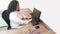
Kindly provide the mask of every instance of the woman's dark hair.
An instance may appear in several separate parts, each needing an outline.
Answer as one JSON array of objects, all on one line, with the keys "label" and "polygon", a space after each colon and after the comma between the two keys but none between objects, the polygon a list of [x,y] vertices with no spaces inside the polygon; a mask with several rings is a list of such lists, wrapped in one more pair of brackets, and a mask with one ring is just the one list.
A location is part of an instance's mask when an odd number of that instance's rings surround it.
[{"label": "woman's dark hair", "polygon": [[7,12],[9,12],[9,13],[15,10],[16,10],[16,6],[18,2],[19,1],[14,0],[12,1],[11,1],[8,7]]},{"label": "woman's dark hair", "polygon": [[16,6],[18,2],[19,1],[14,0],[12,1],[11,1],[9,5],[7,10],[3,11],[2,16],[2,17],[6,22],[8,25],[8,29],[7,27],[8,30],[11,29],[10,23],[9,14],[14,11],[16,10]]}]

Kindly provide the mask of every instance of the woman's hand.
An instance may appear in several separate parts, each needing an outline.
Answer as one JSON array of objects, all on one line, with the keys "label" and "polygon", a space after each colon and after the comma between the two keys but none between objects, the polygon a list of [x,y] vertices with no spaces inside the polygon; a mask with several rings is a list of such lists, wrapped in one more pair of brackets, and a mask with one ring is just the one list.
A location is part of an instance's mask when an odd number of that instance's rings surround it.
[{"label": "woman's hand", "polygon": [[27,20],[27,18],[22,18],[22,20]]},{"label": "woman's hand", "polygon": [[22,20],[25,20],[25,18],[22,18]]}]

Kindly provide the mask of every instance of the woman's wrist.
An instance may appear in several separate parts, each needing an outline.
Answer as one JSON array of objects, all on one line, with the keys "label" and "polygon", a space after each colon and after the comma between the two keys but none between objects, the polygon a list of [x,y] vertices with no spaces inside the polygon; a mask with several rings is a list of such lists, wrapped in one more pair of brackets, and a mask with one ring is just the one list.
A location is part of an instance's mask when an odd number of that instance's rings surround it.
[{"label": "woman's wrist", "polygon": [[21,19],[24,20],[24,18]]}]

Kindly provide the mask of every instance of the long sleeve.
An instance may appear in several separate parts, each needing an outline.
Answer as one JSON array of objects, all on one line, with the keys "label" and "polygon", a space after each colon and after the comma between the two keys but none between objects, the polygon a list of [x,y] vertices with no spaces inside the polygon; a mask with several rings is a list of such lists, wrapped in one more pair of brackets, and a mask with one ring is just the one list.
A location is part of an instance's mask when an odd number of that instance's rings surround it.
[{"label": "long sleeve", "polygon": [[29,22],[26,20],[21,20],[20,17],[18,17],[17,13],[13,12],[11,13],[10,13],[9,17],[11,22],[13,22],[19,24],[27,24]]}]

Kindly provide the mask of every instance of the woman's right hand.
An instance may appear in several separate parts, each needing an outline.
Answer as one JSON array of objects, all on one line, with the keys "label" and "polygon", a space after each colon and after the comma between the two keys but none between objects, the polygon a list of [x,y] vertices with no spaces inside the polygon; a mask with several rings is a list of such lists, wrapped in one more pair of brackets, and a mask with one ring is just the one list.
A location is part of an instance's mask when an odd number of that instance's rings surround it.
[{"label": "woman's right hand", "polygon": [[22,18],[22,20],[25,20],[25,18]]}]

